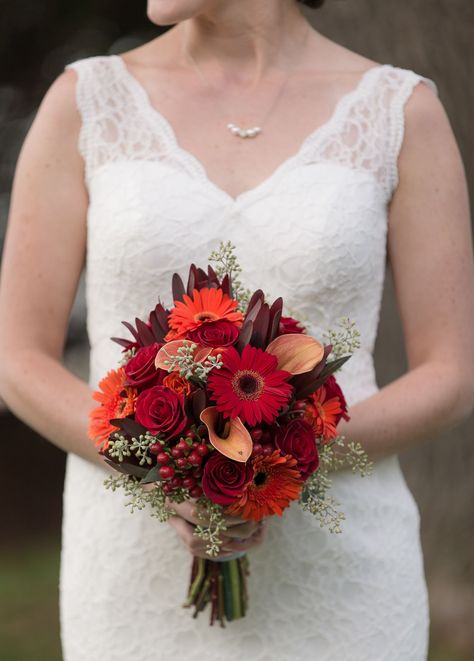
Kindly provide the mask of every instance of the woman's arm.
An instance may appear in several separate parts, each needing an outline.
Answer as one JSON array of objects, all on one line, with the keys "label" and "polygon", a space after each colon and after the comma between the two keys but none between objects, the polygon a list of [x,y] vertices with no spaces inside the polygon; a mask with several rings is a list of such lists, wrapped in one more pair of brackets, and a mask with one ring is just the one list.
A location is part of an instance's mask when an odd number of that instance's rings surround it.
[{"label": "woman's arm", "polygon": [[468,196],[462,161],[446,114],[435,94],[424,85],[419,85],[407,104],[405,136],[399,160],[399,184],[391,203],[388,238],[388,250],[402,324],[409,367],[408,372],[385,387],[373,396],[350,408],[350,422],[341,421],[340,432],[363,445],[371,457],[378,458],[399,451],[455,425],[471,413],[474,401],[474,277]]},{"label": "woman's arm", "polygon": [[93,404],[89,386],[76,377],[61,364],[69,317],[85,257],[87,194],[84,184],[83,163],[77,148],[80,120],[75,101],[76,73],[68,71],[58,77],[45,96],[21,150],[15,175],[10,213],[3,255],[0,285],[0,392],[9,408],[30,426],[59,447],[98,464],[104,465],[92,443],[87,438],[88,412]]}]

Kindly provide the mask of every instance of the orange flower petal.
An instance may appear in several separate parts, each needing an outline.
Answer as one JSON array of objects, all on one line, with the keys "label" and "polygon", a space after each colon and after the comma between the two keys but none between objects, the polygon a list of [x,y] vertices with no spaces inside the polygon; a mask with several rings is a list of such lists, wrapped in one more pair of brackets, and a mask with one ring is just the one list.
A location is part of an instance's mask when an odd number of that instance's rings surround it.
[{"label": "orange flower petal", "polygon": [[216,422],[218,417],[218,411],[214,405],[203,410],[200,416],[201,421],[206,425],[209,433],[209,440],[215,449],[225,456],[235,461],[245,463],[252,453],[253,443],[250,434],[238,417],[226,421],[226,427],[227,435],[225,438],[218,435],[215,429]]},{"label": "orange flower petal", "polygon": [[286,371],[294,375],[311,371],[323,358],[324,354],[324,348],[322,344],[314,338],[308,335],[291,333],[279,336],[272,341],[266,348],[266,352],[275,356],[278,361],[278,368]]},{"label": "orange flower petal", "polygon": [[[165,363],[178,355],[178,350],[182,347],[191,344],[189,340],[173,340],[163,345],[159,350],[155,358],[155,367],[168,371],[169,365]],[[177,368],[173,371],[179,371]]]}]

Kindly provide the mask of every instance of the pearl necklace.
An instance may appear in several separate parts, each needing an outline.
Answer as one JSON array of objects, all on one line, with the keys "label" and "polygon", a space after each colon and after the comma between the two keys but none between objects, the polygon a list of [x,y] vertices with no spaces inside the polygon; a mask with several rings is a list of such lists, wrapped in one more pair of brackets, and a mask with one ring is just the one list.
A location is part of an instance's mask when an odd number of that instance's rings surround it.
[{"label": "pearl necklace", "polygon": [[[228,122],[226,126],[233,136],[245,139],[257,137],[263,130],[261,126],[254,126],[250,128],[243,128],[233,122]],[[269,109],[265,115],[262,123],[264,123],[276,106],[284,90],[292,72],[296,67],[299,57],[295,57],[291,67],[289,69]],[[185,49],[183,38],[182,49],[185,56],[195,69],[204,85],[209,88],[218,91],[215,85],[211,84],[198,65],[191,53]],[[311,28],[309,23],[301,49],[300,56],[303,52],[306,45]],[[223,111],[222,114],[227,116],[227,111]],[[220,97],[216,96],[216,101]],[[220,101],[217,102],[220,106]],[[221,105],[221,111],[223,110]]]}]

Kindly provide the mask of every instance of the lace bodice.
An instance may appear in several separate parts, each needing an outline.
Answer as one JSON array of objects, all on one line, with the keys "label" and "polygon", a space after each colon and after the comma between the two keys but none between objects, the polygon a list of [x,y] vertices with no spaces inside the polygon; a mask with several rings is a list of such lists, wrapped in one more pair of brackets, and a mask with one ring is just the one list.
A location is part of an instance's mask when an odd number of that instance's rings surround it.
[{"label": "lace bodice", "polygon": [[[361,333],[362,346],[338,374],[350,406],[377,391],[372,355],[377,330],[386,259],[387,208],[398,181],[397,160],[403,137],[405,103],[420,80],[435,85],[413,72],[384,64],[366,71],[355,89],[341,98],[331,118],[306,138],[298,151],[258,185],[234,198],[210,181],[201,163],[178,144],[171,125],[150,103],[146,93],[118,56],[88,58],[71,64],[78,74],[77,101],[83,119],[79,147],[85,162],[88,192],[86,293],[91,387],[118,361],[121,349],[108,338],[123,334],[122,321],[146,316],[160,295],[165,304],[171,304],[170,275],[176,271],[184,275],[190,262],[203,264],[222,239],[235,243],[246,286],[285,298],[287,311],[303,318],[310,332],[320,337],[344,315],[354,319]],[[320,529],[312,516],[292,506],[282,518],[270,521],[268,542],[249,553],[252,568],[249,617],[226,628],[209,630],[205,618],[195,621],[179,608],[186,585],[188,556],[171,527],[159,525],[144,512],[130,516],[119,493],[104,492],[102,471],[70,455],[65,488],[61,595],[62,633],[66,661],[102,661],[180,659],[278,661],[423,661],[426,651],[426,597],[418,533],[418,512],[394,457],[378,463],[374,476],[364,481],[344,472],[335,476],[333,493],[348,516],[343,534],[335,537]]]}]

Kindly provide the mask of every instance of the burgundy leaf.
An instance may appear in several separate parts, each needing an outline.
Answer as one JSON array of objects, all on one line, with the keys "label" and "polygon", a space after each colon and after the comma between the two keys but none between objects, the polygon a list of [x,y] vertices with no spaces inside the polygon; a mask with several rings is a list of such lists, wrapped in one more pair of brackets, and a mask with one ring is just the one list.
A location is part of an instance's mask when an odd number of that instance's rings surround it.
[{"label": "burgundy leaf", "polygon": [[176,273],[174,273],[172,279],[172,293],[174,301],[182,301],[185,290],[183,282],[180,276]]},{"label": "burgundy leaf", "polygon": [[137,331],[139,335],[140,340],[144,347],[154,343],[156,341],[153,333],[149,326],[139,318],[136,318],[135,320]]},{"label": "burgundy leaf", "polygon": [[265,340],[268,333],[270,317],[270,312],[268,304],[263,303],[253,324],[253,332],[250,340],[250,344],[255,347],[263,349],[265,348]]},{"label": "burgundy leaf", "polygon": [[283,299],[279,296],[273,303],[270,309],[270,314],[269,327],[268,334],[266,340],[266,346],[274,339],[278,336],[278,332],[282,313]]},{"label": "burgundy leaf", "polygon": [[241,353],[244,347],[249,343],[252,336],[253,330],[253,322],[249,320],[246,320],[243,325],[240,331],[238,339],[234,347]]},{"label": "burgundy leaf", "polygon": [[140,339],[139,335],[137,331],[133,326],[132,324],[126,321],[122,321],[121,323],[129,330],[137,342],[140,343]]}]

